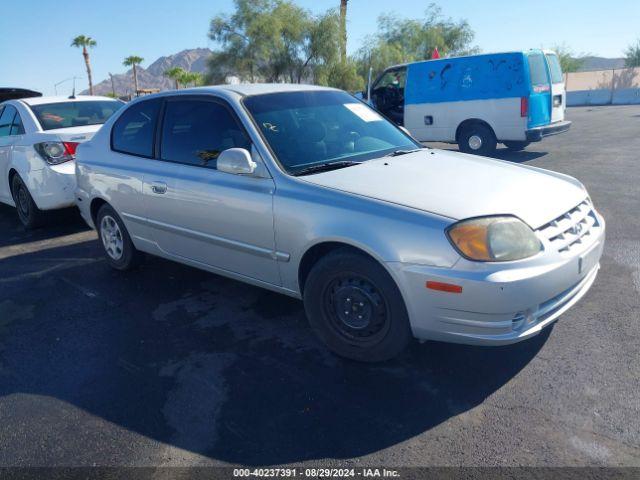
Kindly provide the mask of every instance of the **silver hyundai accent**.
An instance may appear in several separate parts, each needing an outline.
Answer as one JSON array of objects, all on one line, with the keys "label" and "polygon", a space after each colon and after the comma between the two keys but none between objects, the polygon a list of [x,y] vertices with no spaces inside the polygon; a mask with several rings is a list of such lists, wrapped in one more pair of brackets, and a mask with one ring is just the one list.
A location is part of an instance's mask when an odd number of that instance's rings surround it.
[{"label": "silver hyundai accent", "polygon": [[572,177],[536,168],[480,157],[425,148],[365,104],[341,90],[309,86],[261,84],[208,87],[162,93],[138,99],[116,113],[90,141],[81,145],[77,153],[77,203],[86,221],[97,229],[108,263],[121,271],[133,267],[146,252],[302,299],[313,331],[337,354],[362,361],[382,361],[403,351],[412,337],[478,345],[498,345],[518,342],[537,334],[585,295],[597,275],[606,228],[583,185]]}]

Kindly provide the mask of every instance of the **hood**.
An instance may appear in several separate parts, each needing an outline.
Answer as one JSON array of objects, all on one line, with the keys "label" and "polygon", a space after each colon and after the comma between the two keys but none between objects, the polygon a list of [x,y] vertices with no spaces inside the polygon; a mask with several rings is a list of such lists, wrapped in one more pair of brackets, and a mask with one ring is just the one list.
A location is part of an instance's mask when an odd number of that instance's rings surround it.
[{"label": "hood", "polygon": [[536,229],[563,214],[583,201],[587,195],[580,182],[568,176],[532,167],[460,153],[438,150],[426,149],[421,151],[396,157],[389,157],[368,161],[356,166],[300,177],[304,181],[318,185],[417,209],[459,220],[486,215],[507,214],[515,215]]},{"label": "hood", "polygon": [[97,125],[90,125],[73,127],[56,129],[47,130],[43,133],[50,135],[56,135],[62,141],[76,142],[81,143],[90,140],[102,126],[102,123]]}]

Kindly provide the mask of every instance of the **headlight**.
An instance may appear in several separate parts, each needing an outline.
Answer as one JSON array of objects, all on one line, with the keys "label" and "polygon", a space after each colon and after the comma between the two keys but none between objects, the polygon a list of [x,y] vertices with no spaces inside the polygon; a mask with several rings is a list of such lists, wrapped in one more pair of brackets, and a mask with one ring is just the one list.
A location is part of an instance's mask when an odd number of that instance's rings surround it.
[{"label": "headlight", "polygon": [[493,262],[518,260],[533,256],[542,250],[542,245],[531,228],[516,217],[506,216],[494,216],[467,220],[456,223],[447,230],[447,234],[451,242],[461,255],[471,260]]}]

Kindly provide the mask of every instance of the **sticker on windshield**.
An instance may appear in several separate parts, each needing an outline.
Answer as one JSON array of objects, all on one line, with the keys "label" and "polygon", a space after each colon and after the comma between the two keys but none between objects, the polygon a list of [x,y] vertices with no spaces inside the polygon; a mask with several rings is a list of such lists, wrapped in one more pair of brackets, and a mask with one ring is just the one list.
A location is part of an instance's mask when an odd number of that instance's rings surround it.
[{"label": "sticker on windshield", "polygon": [[362,104],[356,103],[351,103],[343,105],[355,114],[365,122],[382,121],[383,119],[381,116],[371,109]]}]

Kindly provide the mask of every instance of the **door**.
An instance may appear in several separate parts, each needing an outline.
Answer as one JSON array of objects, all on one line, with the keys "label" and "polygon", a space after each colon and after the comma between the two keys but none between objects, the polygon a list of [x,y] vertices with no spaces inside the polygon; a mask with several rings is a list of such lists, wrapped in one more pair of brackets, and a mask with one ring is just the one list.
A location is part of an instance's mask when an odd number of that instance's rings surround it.
[{"label": "door", "polygon": [[551,89],[546,60],[542,52],[528,53],[528,67],[531,85],[531,92],[529,98],[528,127],[532,128],[547,125],[551,122]]},{"label": "door", "polygon": [[558,56],[552,52],[546,52],[545,56],[548,64],[551,81],[552,109],[551,114],[551,122],[563,121],[565,116],[566,102],[566,95],[564,77]]},{"label": "door", "polygon": [[8,177],[8,171],[12,149],[14,143],[15,137],[11,135],[12,131],[14,118],[17,113],[15,108],[9,104],[3,107],[0,106],[0,195],[0,201],[7,203],[12,203],[10,187]]},{"label": "door", "polygon": [[407,67],[398,67],[386,71],[378,78],[371,91],[372,102],[374,107],[384,115],[398,125],[403,126],[404,124],[405,90]]},{"label": "door", "polygon": [[224,150],[230,148],[251,148],[249,138],[229,106],[214,97],[195,96],[189,97],[180,96],[166,100],[159,142],[159,159],[145,176],[144,189],[147,215],[157,246],[171,256],[185,259],[273,284],[281,284],[275,256],[275,246],[273,226],[273,205],[274,183],[272,179],[238,175],[221,172],[216,169],[217,156]]}]

